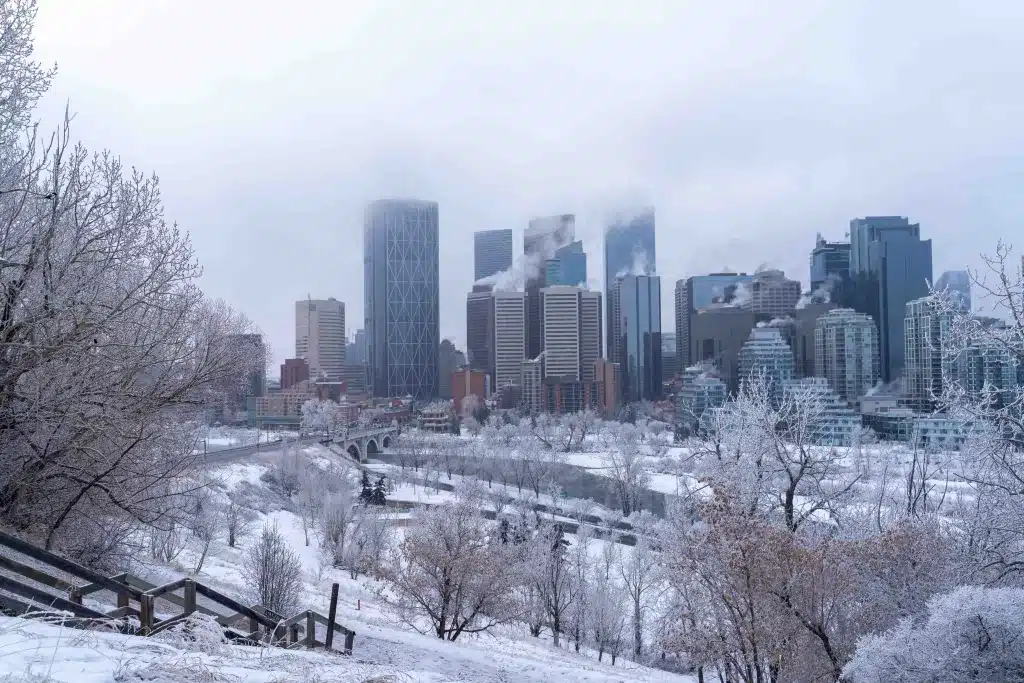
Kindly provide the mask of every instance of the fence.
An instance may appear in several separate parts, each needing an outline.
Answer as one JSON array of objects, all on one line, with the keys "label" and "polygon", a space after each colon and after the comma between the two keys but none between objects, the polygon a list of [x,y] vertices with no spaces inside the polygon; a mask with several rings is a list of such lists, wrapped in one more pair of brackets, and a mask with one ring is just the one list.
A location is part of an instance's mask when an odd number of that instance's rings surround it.
[{"label": "fence", "polygon": [[[164,585],[158,586],[126,573],[108,577],[4,532],[0,532],[0,546],[14,551],[45,565],[51,571],[31,566],[0,553],[0,608],[10,613],[25,616],[38,616],[58,611],[71,614],[63,623],[73,627],[86,628],[103,624],[125,633],[150,636],[173,627],[197,613],[213,617],[222,628],[227,638],[238,643],[331,648],[334,632],[344,636],[343,654],[352,654],[355,632],[336,623],[337,586],[332,592],[331,614],[327,617],[309,609],[287,619],[261,606],[248,606],[191,578],[182,578]],[[115,595],[117,607],[109,613],[84,605],[82,598],[105,591]],[[316,623],[327,628],[326,641],[316,641]],[[80,585],[56,575],[58,571],[85,583]],[[225,608],[229,613],[217,612],[210,605]],[[209,605],[200,604],[199,597],[204,598]]]}]

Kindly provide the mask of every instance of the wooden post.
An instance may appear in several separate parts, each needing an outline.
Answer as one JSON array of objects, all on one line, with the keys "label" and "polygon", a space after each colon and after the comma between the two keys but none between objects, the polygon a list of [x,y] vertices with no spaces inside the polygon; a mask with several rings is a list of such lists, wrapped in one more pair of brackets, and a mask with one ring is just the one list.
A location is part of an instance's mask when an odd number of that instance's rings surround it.
[{"label": "wooden post", "polygon": [[333,636],[336,620],[337,605],[338,599],[339,587],[339,583],[333,583],[332,586],[325,643],[325,650],[331,650],[333,642]]},{"label": "wooden post", "polygon": [[68,590],[68,600],[73,603],[80,605],[82,605],[82,596],[78,588],[73,587]]},{"label": "wooden post", "polygon": [[249,631],[251,634],[255,634],[256,639],[259,640],[259,636],[260,622],[250,616],[249,621]]},{"label": "wooden post", "polygon": [[183,604],[183,611],[186,616],[193,614],[196,609],[196,582],[191,579],[187,579],[183,587],[183,593],[184,597]]},{"label": "wooden post", "polygon": [[292,624],[288,629],[288,641],[289,645],[294,645],[299,642],[298,629],[298,624]]},{"label": "wooden post", "polygon": [[311,649],[314,649],[316,644],[315,635],[315,622],[312,610],[307,610],[306,615],[306,646]]},{"label": "wooden post", "polygon": [[350,630],[346,632],[345,638],[344,649],[344,654],[352,655],[355,633],[355,632]]},{"label": "wooden post", "polygon": [[154,600],[152,596],[143,594],[140,600],[140,615],[141,631],[142,635],[149,635],[153,627],[154,617],[153,609],[154,605]]},{"label": "wooden post", "polygon": [[117,592],[117,608],[125,608],[129,607],[130,603],[130,595],[126,593],[122,592]]}]

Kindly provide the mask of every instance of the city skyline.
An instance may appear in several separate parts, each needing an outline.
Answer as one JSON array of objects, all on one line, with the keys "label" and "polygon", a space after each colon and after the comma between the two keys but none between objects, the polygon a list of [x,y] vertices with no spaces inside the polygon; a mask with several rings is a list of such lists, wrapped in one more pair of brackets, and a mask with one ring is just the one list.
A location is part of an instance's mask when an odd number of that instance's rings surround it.
[{"label": "city skyline", "polygon": [[[978,255],[1015,231],[1024,201],[1015,190],[1024,144],[1009,113],[1019,111],[1020,96],[1010,87],[1024,64],[1012,32],[1023,10],[1005,1],[932,9],[924,21],[917,5],[823,6],[786,0],[783,7],[729,2],[711,5],[585,6],[605,21],[581,26],[574,5],[555,15],[507,5],[493,14],[467,8],[441,27],[443,50],[421,29],[429,15],[426,7],[341,9],[310,0],[296,0],[284,16],[271,5],[247,8],[244,31],[233,30],[237,17],[229,7],[205,6],[198,25],[188,4],[49,1],[40,5],[35,59],[61,66],[39,113],[45,126],[58,122],[70,100],[77,134],[87,145],[113,148],[128,166],[159,173],[168,218],[192,234],[206,292],[248,314],[261,327],[278,365],[294,344],[290,305],[309,294],[345,301],[349,320],[363,320],[361,217],[366,202],[388,196],[424,197],[440,204],[441,301],[461,302],[472,284],[472,232],[483,229],[523,229],[531,217],[572,211],[597,284],[603,292],[601,234],[609,215],[625,206],[656,206],[664,319],[668,321],[670,284],[686,276],[725,270],[751,272],[765,262],[807,285],[807,252],[817,231],[830,242],[842,240],[851,217],[887,213],[911,216],[935,240],[934,273],[982,265]],[[440,334],[465,347],[464,304],[441,305]],[[387,58],[368,62],[362,57],[388,40]],[[887,46],[883,53],[863,48],[866,36]],[[493,40],[477,41],[481,25],[495,31]],[[572,48],[546,37],[571,35]],[[124,53],[148,56],[126,63]],[[271,39],[283,49],[264,51]]]}]

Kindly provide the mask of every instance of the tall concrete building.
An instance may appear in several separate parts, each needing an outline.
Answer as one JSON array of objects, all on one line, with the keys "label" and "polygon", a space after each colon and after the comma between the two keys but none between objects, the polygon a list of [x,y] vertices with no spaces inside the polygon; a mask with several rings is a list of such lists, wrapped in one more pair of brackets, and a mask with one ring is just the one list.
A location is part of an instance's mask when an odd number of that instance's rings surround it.
[{"label": "tall concrete building", "polygon": [[521,406],[530,413],[536,414],[544,411],[543,368],[543,359],[524,359],[521,364],[521,375],[520,379],[521,393]]},{"label": "tall concrete building", "polygon": [[[693,355],[693,345],[691,341],[691,328],[693,317],[700,311],[713,306],[734,301],[737,290],[742,285],[750,284],[752,277],[744,273],[713,273],[708,275],[695,276],[677,281],[675,289],[675,323],[677,350],[680,366],[685,369],[700,361],[702,357]],[[745,340],[749,328],[742,333]]]},{"label": "tall concrete building", "polygon": [[815,246],[811,253],[810,262],[810,287],[812,292],[825,286],[830,279],[841,281],[849,278],[850,270],[851,246],[849,242],[828,242],[818,233]]},{"label": "tall concrete building", "polygon": [[749,283],[749,292],[742,302],[740,306],[755,313],[759,320],[767,320],[788,315],[792,315],[801,296],[801,286],[800,282],[786,278],[783,270],[767,269],[756,272]]},{"label": "tall concrete building", "polygon": [[602,355],[601,294],[577,287],[557,285],[541,289],[542,306],[542,355],[544,374],[545,378],[561,378],[567,380],[590,382],[594,380],[594,364]]},{"label": "tall concrete building", "polygon": [[582,320],[580,302],[580,289],[575,287],[561,286],[554,286],[541,289],[542,307],[542,329],[543,371],[545,377],[556,377],[577,380],[582,380],[581,347],[581,334]]},{"label": "tall concrete building", "polygon": [[594,364],[594,380],[601,386],[601,402],[603,414],[608,417],[615,416],[620,403],[620,391],[618,387],[620,374],[619,364],[600,357]]},{"label": "tall concrete building", "polygon": [[817,319],[815,333],[815,376],[826,378],[833,391],[847,403],[853,403],[866,394],[876,385],[880,377],[880,368],[878,334],[874,320],[869,316],[850,309],[843,308],[832,310]]},{"label": "tall concrete building", "polygon": [[609,359],[618,359],[621,354],[619,347],[621,338],[618,287],[619,278],[629,275],[656,275],[656,245],[655,214],[653,208],[648,208],[634,215],[618,217],[607,227],[604,237],[604,283],[605,287],[607,350]]},{"label": "tall concrete building", "polygon": [[439,397],[443,399],[450,399],[453,395],[452,381],[454,375],[459,368],[466,364],[465,355],[455,347],[454,343],[447,339],[442,339],[439,349]]},{"label": "tall concrete building", "polygon": [[547,274],[546,265],[548,260],[554,257],[556,251],[575,241],[575,217],[572,213],[532,219],[524,234],[524,257],[530,270],[530,274],[525,283],[527,323],[527,357],[536,358],[542,350],[542,301],[540,290],[547,286],[546,278]]},{"label": "tall concrete building", "polygon": [[471,292],[467,299],[467,350],[471,367],[488,375],[491,389],[495,391],[510,385],[518,385],[521,377],[521,363],[525,359],[526,343],[525,293],[513,291]]},{"label": "tall concrete building", "polygon": [[620,333],[618,344],[622,383],[623,399],[628,402],[660,399],[663,393],[662,376],[663,372],[662,357],[660,277],[651,275],[628,275],[618,279],[618,289],[620,317],[617,327]]},{"label": "tall concrete building", "polygon": [[904,325],[907,303],[929,295],[929,284],[932,280],[932,240],[920,240],[920,224],[911,224],[907,218],[894,216],[854,218],[850,225],[851,247],[851,277],[856,296],[850,304],[858,311],[872,316],[878,326],[880,345],[880,364],[882,379],[889,383],[903,375],[905,354]]},{"label": "tall concrete building", "polygon": [[367,338],[365,330],[361,328],[354,333],[353,341],[347,344],[346,357],[346,363],[352,364],[355,363],[366,363],[367,357]]},{"label": "tall concrete building", "polygon": [[414,200],[377,200],[367,207],[364,224],[364,268],[365,324],[372,392],[376,396],[411,396],[419,401],[437,398],[439,389],[439,215],[437,202]]},{"label": "tall concrete building", "polygon": [[296,357],[305,359],[309,366],[310,378],[315,379],[323,375],[332,380],[340,380],[346,360],[345,304],[332,297],[325,300],[314,300],[310,299],[297,301],[295,305],[296,343]]},{"label": "tall concrete building", "polygon": [[738,360],[740,350],[749,337],[750,332],[755,326],[755,318],[752,312],[733,306],[720,306],[702,309],[691,316],[689,334],[692,361],[691,366],[703,362],[712,363],[718,371],[718,375],[725,383],[730,393],[735,393],[739,387],[740,374]]},{"label": "tall concrete building", "polygon": [[794,357],[790,347],[783,338],[778,328],[762,325],[751,330],[749,338],[739,351],[739,366],[741,382],[765,381],[767,388],[773,395],[780,396],[784,382],[794,379]]},{"label": "tall concrete building", "polygon": [[951,322],[951,315],[936,305],[935,298],[930,295],[907,302],[905,310],[905,362],[904,385],[909,404],[914,409],[921,412],[932,411],[943,392],[943,343]]},{"label": "tall concrete building", "polygon": [[972,311],[971,288],[971,281],[970,274],[966,271],[957,270],[943,272],[936,281],[934,287],[936,292],[948,292],[954,300],[958,303],[961,310],[968,312]]},{"label": "tall concrete building", "polygon": [[513,231],[509,229],[480,231],[474,233],[474,280],[478,281],[511,268],[513,264]]}]

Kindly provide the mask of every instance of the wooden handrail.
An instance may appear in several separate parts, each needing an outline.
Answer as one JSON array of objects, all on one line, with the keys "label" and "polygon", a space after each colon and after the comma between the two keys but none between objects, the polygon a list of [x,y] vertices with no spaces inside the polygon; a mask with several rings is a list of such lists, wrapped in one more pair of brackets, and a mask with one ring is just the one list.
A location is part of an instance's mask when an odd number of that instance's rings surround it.
[{"label": "wooden handrail", "polygon": [[[107,587],[93,583],[91,583],[76,589],[78,594],[81,596],[89,595],[102,590],[109,590]],[[111,580],[126,583],[129,576],[126,572],[109,577]]]},{"label": "wooden handrail", "polygon": [[69,600],[26,585],[0,574],[0,589],[4,590],[29,599],[41,604],[50,606],[59,610],[69,612],[76,616],[99,619],[108,619],[106,614],[75,603]]},{"label": "wooden handrail", "polygon": [[3,555],[0,555],[0,568],[3,568],[36,582],[59,590],[64,591],[74,588],[74,584],[68,582],[53,576],[33,567],[23,564]]},{"label": "wooden handrail", "polygon": [[10,548],[39,561],[45,562],[69,574],[98,585],[113,592],[127,592],[132,598],[137,600],[141,598],[142,592],[109,578],[58,555],[39,548],[8,533],[0,532],[0,544]]},{"label": "wooden handrail", "polygon": [[155,587],[145,591],[146,595],[151,596],[155,598],[162,597],[166,594],[183,588],[190,579],[186,577],[184,577],[164,585]]},{"label": "wooden handrail", "polygon": [[258,623],[271,630],[277,626],[277,622],[250,608],[241,603],[218,592],[203,584],[196,583],[196,589],[197,593],[229,609]]}]

